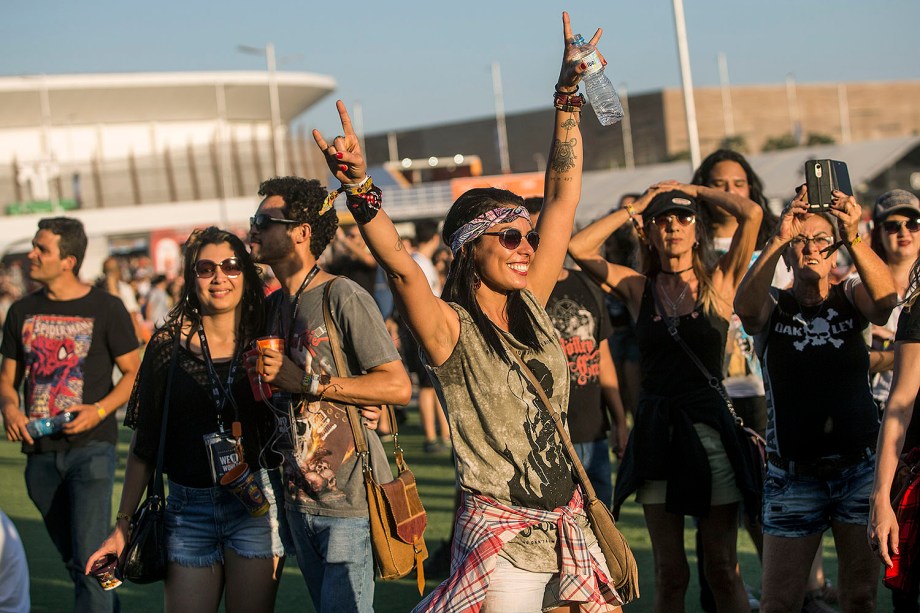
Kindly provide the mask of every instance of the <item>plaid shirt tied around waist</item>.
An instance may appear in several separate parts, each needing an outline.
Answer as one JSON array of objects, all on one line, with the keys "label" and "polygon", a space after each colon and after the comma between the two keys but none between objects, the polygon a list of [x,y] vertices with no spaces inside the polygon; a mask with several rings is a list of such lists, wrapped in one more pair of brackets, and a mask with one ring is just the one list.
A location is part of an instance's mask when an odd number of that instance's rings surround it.
[{"label": "plaid shirt tied around waist", "polygon": [[601,613],[623,603],[612,587],[603,560],[599,561],[589,552],[584,533],[576,520],[576,515],[583,514],[583,500],[580,488],[576,488],[574,495],[567,505],[550,511],[505,505],[489,497],[464,493],[456,522],[450,576],[413,609],[413,613],[472,613],[480,611],[488,590],[490,575],[495,566],[495,557],[506,543],[524,529],[542,522],[554,523],[557,527],[557,541],[561,558],[559,593],[558,597],[561,602],[579,603],[582,613]]}]

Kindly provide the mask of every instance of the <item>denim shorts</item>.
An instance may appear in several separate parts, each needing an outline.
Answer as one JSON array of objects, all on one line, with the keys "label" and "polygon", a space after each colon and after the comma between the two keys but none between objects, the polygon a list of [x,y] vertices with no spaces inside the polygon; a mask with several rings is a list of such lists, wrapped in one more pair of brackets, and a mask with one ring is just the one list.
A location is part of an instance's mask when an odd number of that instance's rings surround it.
[{"label": "denim shorts", "polygon": [[869,502],[874,476],[874,455],[840,471],[839,476],[829,480],[793,475],[768,462],[764,485],[763,522],[764,532],[773,536],[793,538],[824,532],[834,523],[852,524],[864,526],[868,524]]},{"label": "denim shorts", "polygon": [[271,506],[270,512],[258,517],[251,516],[233,494],[220,486],[205,488],[192,488],[170,481],[165,518],[168,556],[169,561],[188,567],[208,567],[224,562],[223,550],[228,547],[243,558],[268,558],[285,555],[279,531],[276,500],[266,470],[261,470],[255,474],[259,479],[265,496]]}]

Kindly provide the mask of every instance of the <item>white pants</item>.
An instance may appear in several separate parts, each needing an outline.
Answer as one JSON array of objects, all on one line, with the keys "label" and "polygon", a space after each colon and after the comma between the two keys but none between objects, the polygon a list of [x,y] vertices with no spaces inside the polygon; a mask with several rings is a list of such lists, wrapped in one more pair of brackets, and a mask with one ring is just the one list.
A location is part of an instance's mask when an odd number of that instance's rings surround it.
[{"label": "white pants", "polygon": [[[539,613],[564,605],[558,600],[559,586],[559,573],[537,573],[519,569],[503,557],[495,555],[496,564],[491,574],[486,597],[483,603],[482,613]],[[601,564],[605,564],[605,557],[596,542],[589,549],[592,556]]]}]

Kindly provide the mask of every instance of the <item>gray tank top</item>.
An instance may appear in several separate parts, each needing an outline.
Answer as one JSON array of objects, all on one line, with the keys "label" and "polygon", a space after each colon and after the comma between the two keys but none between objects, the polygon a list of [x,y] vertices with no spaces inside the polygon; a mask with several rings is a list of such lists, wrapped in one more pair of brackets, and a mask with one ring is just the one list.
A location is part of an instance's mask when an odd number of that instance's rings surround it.
[{"label": "gray tank top", "polygon": [[[549,510],[568,504],[576,483],[551,417],[517,365],[510,365],[490,350],[483,336],[466,311],[456,303],[450,303],[460,317],[460,336],[454,351],[444,364],[430,368],[450,424],[456,459],[459,484],[466,491],[492,497],[505,504]],[[565,422],[569,389],[567,364],[551,321],[531,292],[525,290],[522,297],[538,323],[537,336],[541,346],[535,351],[519,343],[509,334],[502,332],[509,345],[520,354],[542,384],[555,409]]]}]

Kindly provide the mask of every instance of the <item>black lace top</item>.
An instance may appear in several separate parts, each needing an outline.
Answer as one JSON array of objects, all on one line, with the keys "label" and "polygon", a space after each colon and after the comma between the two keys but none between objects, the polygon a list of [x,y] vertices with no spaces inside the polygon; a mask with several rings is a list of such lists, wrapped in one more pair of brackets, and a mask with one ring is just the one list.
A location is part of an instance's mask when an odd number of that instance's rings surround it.
[{"label": "black lace top", "polygon": [[[176,368],[170,395],[171,400],[168,413],[164,471],[170,479],[187,487],[210,487],[212,483],[207,452],[203,437],[218,430],[221,422],[229,433],[234,417],[233,403],[226,402],[221,416],[217,412],[209,387],[205,362],[185,348],[183,343],[178,350]],[[163,404],[174,336],[170,330],[160,330],[147,346],[140,370],[128,404],[125,425],[136,431],[134,454],[153,465],[156,461],[162,420]],[[269,407],[254,400],[244,368],[241,363],[237,368],[232,387],[232,396],[239,411],[245,460],[252,468],[277,466],[279,458],[270,448],[275,423]],[[225,382],[230,368],[230,361],[214,364],[218,377]]]}]

